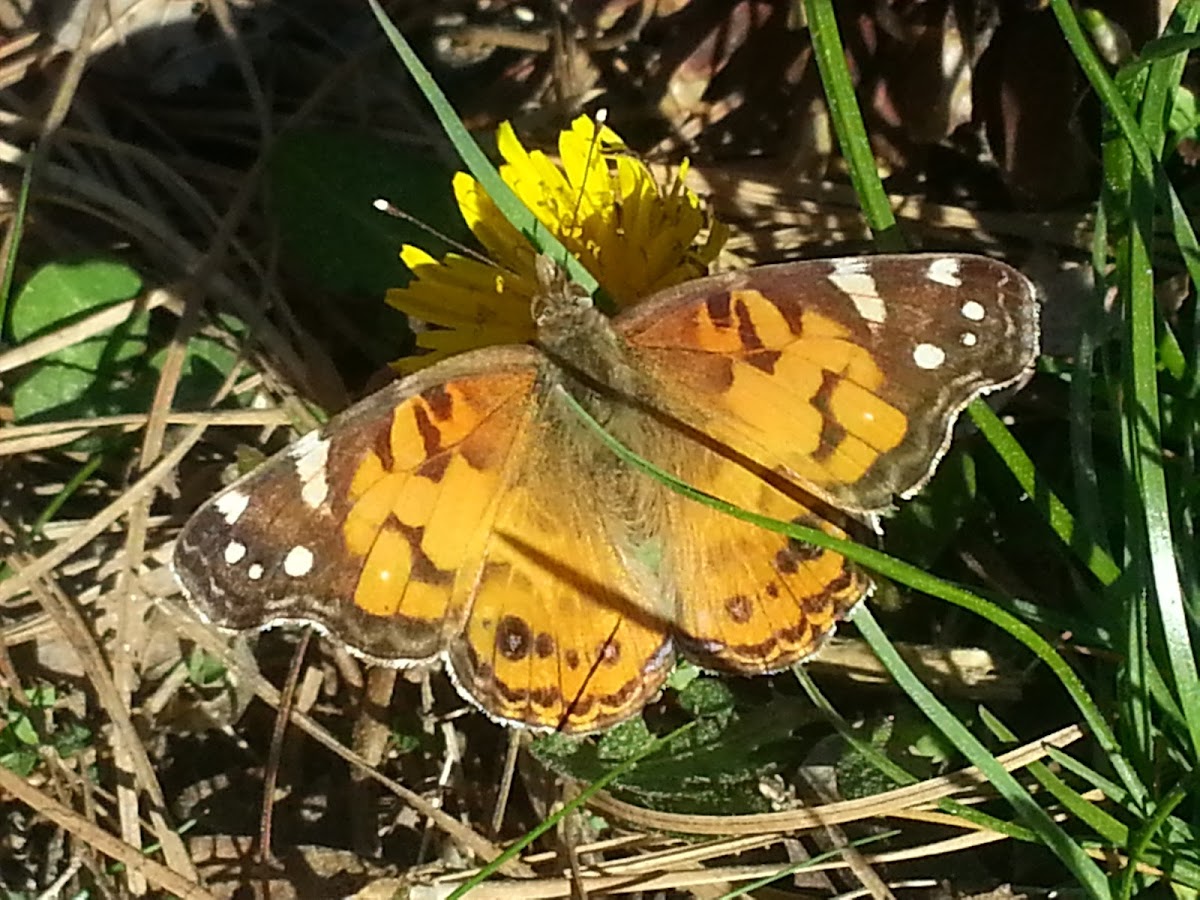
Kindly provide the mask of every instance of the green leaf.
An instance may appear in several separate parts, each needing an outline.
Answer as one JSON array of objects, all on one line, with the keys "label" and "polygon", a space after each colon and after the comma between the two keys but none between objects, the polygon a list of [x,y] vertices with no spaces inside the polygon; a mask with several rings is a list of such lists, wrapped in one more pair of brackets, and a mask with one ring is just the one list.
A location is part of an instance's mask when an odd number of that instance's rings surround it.
[{"label": "green leaf", "polygon": [[9,730],[13,737],[20,743],[31,746],[37,746],[39,742],[39,736],[30,718],[22,715],[17,717],[10,723]]},{"label": "green leaf", "polygon": [[[763,779],[798,764],[805,745],[795,739],[795,731],[807,724],[815,714],[810,704],[777,695],[764,704],[742,714],[737,711],[698,720],[690,730],[644,758],[636,769],[614,779],[612,790],[640,805],[679,812],[706,813],[763,812],[771,807],[760,789]],[[593,781],[618,763],[643,753],[655,740],[640,717],[618,725],[595,740],[568,739],[553,735],[535,740],[530,750],[548,767],[582,781]],[[720,679],[708,678],[699,680],[724,688]]]},{"label": "green leaf", "polygon": [[[126,411],[126,392],[135,378],[131,364],[146,352],[150,316],[138,312],[110,332],[83,340],[49,354],[33,366],[30,373],[19,381],[13,391],[14,418],[19,422],[56,417],[86,417]],[[12,302],[11,330],[18,344],[38,338],[137,295],[143,286],[139,274],[121,262],[99,259],[49,263],[33,273]],[[87,397],[103,373],[103,390]]]},{"label": "green leaf", "polygon": [[30,705],[39,709],[48,709],[54,706],[57,701],[57,693],[54,686],[50,684],[40,684],[31,688],[26,691],[27,701]]},{"label": "green leaf", "polygon": [[701,669],[687,660],[679,660],[668,676],[665,686],[670,689],[681,691],[703,674]]},{"label": "green leaf", "polygon": [[[213,395],[223,384],[227,374],[237,362],[238,355],[226,345],[208,336],[196,335],[189,342],[173,404],[177,409],[198,409],[207,408]],[[150,366],[154,373],[153,389],[166,358],[167,352],[166,347],[150,358]]]},{"label": "green leaf", "polygon": [[928,720],[914,716],[905,711],[896,713],[895,725],[888,743],[892,750],[890,756],[904,764],[909,771],[916,771],[929,778],[956,757],[953,745]]},{"label": "green leaf", "polygon": [[732,711],[735,701],[733,692],[728,684],[719,678],[702,677],[691,680],[679,693],[679,704],[693,716],[709,716],[726,714]]},{"label": "green leaf", "polygon": [[646,749],[655,739],[640,716],[618,724],[600,735],[596,743],[597,759],[606,766],[612,766],[636,757],[645,752]]},{"label": "green leaf", "polygon": [[199,687],[208,687],[223,682],[226,676],[227,668],[221,660],[199,648],[194,648],[187,658],[187,669],[189,681]]},{"label": "green leaf", "polygon": [[1174,89],[1169,120],[1169,127],[1172,132],[1183,132],[1189,137],[1194,136],[1194,131],[1200,122],[1200,114],[1195,93],[1183,86],[1178,86]]},{"label": "green leaf", "polygon": [[52,743],[58,754],[64,758],[70,758],[92,744],[92,733],[90,729],[78,724],[72,724],[58,729],[53,736]]},{"label": "green leaf", "polygon": [[13,390],[14,419],[18,422],[44,421],[62,418],[86,418],[116,414],[147,407],[155,385],[148,375],[148,370],[125,369],[121,371],[104,373],[91,369],[47,363],[37,367],[32,373],[21,380]]},{"label": "green leaf", "polygon": [[[87,418],[146,410],[152,401],[167,352],[163,345],[172,332],[162,329],[156,337],[150,312],[135,312],[109,331],[92,336],[48,354],[26,368],[12,390],[11,399],[16,422],[32,422],[68,418]],[[102,258],[75,262],[47,264],[33,273],[12,302],[11,329],[17,342],[26,342],[50,334],[138,294],[143,289],[141,275],[123,263]],[[212,338],[199,334],[190,341],[174,403],[175,408],[205,408],[236,362],[236,352]],[[75,449],[98,449],[103,439],[93,436],[75,443]],[[224,325],[236,334],[245,330],[242,323],[225,316]]]},{"label": "green leaf", "polygon": [[25,751],[0,754],[0,765],[23,778],[27,777],[32,774],[36,766],[38,758],[36,753]]},{"label": "green leaf", "polygon": [[[899,768],[896,763],[882,752],[888,746],[895,727],[895,718],[890,716],[847,732],[843,737],[847,742],[844,750],[838,757],[835,763],[836,778],[839,791],[847,800],[871,796],[897,787],[897,779],[880,767],[881,760],[890,767]],[[906,784],[915,783],[917,779],[901,769]]]},{"label": "green leaf", "polygon": [[458,210],[451,188],[452,171],[427,152],[365,135],[302,130],[282,137],[271,159],[271,212],[279,227],[288,260],[314,279],[317,290],[380,296],[388,289],[405,285],[411,277],[398,256],[402,243],[414,244],[437,256],[450,249],[446,243],[413,223],[389,216],[372,207],[375,200],[385,198],[405,213],[455,241],[468,244],[473,240]]},{"label": "green leaf", "polygon": [[420,749],[427,743],[421,733],[413,731],[401,731],[394,728],[390,731],[389,750],[396,755],[403,755],[413,753]]},{"label": "green leaf", "polygon": [[[136,296],[142,287],[141,278],[134,270],[120,262],[98,259],[77,262],[47,264],[36,271],[20,290],[13,304],[11,323],[13,337],[19,343],[38,337],[64,325],[116,303]],[[73,348],[68,348],[54,357],[67,361],[74,361]]]}]

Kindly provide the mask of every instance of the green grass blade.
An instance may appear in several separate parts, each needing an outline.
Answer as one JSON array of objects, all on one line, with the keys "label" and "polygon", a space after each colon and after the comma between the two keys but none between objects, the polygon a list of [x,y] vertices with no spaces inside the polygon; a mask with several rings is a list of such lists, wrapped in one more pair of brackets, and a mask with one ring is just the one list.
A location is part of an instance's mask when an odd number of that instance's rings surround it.
[{"label": "green grass blade", "polygon": [[[1115,616],[1122,626],[1122,643],[1117,648],[1124,656],[1124,668],[1118,672],[1117,724],[1127,753],[1141,771],[1149,771],[1148,761],[1152,754],[1152,724],[1146,689],[1147,656],[1149,639],[1146,618],[1145,590],[1151,578],[1145,564],[1146,554],[1143,548],[1145,530],[1140,520],[1135,488],[1125,484],[1123,517],[1126,566],[1120,590],[1111,591]],[[1112,208],[1112,219],[1123,226],[1115,233],[1114,252],[1117,263],[1111,282],[1124,298],[1128,293],[1127,207],[1132,194],[1135,172],[1132,151],[1128,143],[1114,136],[1103,147],[1105,191],[1101,201]],[[1114,411],[1120,418],[1120,444],[1123,472],[1134,472],[1133,431],[1124,425],[1127,401],[1123,407],[1118,403]],[[1129,371],[1129,332],[1127,326],[1121,344],[1121,367],[1126,375]],[[1150,794],[1133,790],[1132,795],[1136,810],[1144,813]],[[1123,399],[1131,390],[1121,385],[1112,392]],[[1121,77],[1128,82],[1133,77],[1127,72]]]},{"label": "green grass blade", "polygon": [[840,38],[831,0],[805,0],[804,5],[815,55],[830,113],[855,191],[879,249],[886,252],[901,252],[907,249],[907,243],[898,227],[876,168],[874,156],[858,105],[844,50]]},{"label": "green grass blade", "polygon": [[605,445],[624,461],[681,494],[734,517],[813,545],[833,550],[858,563],[893,580],[966,609],[985,618],[1023,644],[1051,669],[1076,704],[1099,743],[1114,762],[1123,780],[1130,778],[1137,784],[1136,776],[1123,760],[1120,748],[1103,715],[1074,671],[1053,646],[1027,625],[1008,612],[966,590],[934,577],[917,567],[851,541],[832,537],[819,530],[776,520],[741,509],[711,496],[678,479],[632,452],[611,435],[567,391],[560,391],[559,396]]},{"label": "green grass blade", "polygon": [[1069,0],[1051,0],[1050,4],[1064,37],[1100,100],[1128,143],[1138,175],[1147,183],[1156,187],[1158,204],[1170,216],[1173,232],[1184,264],[1194,285],[1200,290],[1200,246],[1187,212],[1144,137],[1138,122],[1083,30]]},{"label": "green grass blade", "polygon": [[1133,894],[1137,863],[1145,857],[1151,842],[1165,824],[1173,811],[1181,802],[1189,796],[1188,786],[1176,785],[1155,807],[1150,816],[1139,830],[1129,849],[1129,858],[1121,877],[1116,896],[1122,900],[1128,900]]},{"label": "green grass blade", "polygon": [[[795,862],[782,868],[777,872],[748,883],[719,896],[714,900],[729,900],[750,895],[764,887],[784,877],[804,871],[820,864],[840,858],[845,853],[847,848],[838,847]],[[899,836],[901,832],[897,830],[887,830],[882,832],[853,840],[847,845],[859,851],[869,844]]]},{"label": "green grass blade", "polygon": [[1047,747],[1047,754],[1054,762],[1081,779],[1099,789],[1113,802],[1123,804],[1129,799],[1129,795],[1120,785],[1056,747]]},{"label": "green grass blade", "polygon": [[1135,179],[1130,192],[1131,219],[1123,281],[1126,287],[1130,375],[1126,419],[1132,451],[1131,462],[1138,495],[1134,504],[1141,504],[1143,533],[1139,534],[1148,557],[1153,595],[1162,626],[1168,659],[1191,741],[1193,759],[1200,759],[1200,676],[1189,630],[1180,574],[1175,554],[1175,543],[1161,438],[1163,421],[1159,402],[1157,338],[1153,262],[1144,236],[1152,233],[1154,208],[1152,189]]},{"label": "green grass blade", "polygon": [[[793,673],[814,705],[826,718],[842,738],[873,766],[900,786],[918,783],[918,779],[872,744],[858,736],[850,725],[827,700],[802,665],[793,666]],[[937,801],[938,810],[957,816],[981,828],[1003,834],[1011,838],[1031,843],[1039,842],[1036,834],[1023,826],[984,813],[949,798],[943,797]]]},{"label": "green grass blade", "polygon": [[457,115],[450,103],[409,44],[375,0],[367,0],[381,28],[432,108],[445,133],[473,177],[478,181],[507,220],[541,252],[546,253],[566,269],[573,281],[592,294],[599,288],[596,280],[541,222],[502,179],[496,169]]},{"label": "green grass blade", "polygon": [[1139,59],[1133,64],[1139,66],[1153,63],[1172,56],[1184,56],[1193,49],[1200,48],[1200,36],[1193,34],[1181,34],[1179,35],[1168,35],[1148,41],[1143,46],[1139,54]]},{"label": "green grass blade", "polygon": [[[815,53],[839,142],[850,170],[852,181],[880,249],[901,250],[905,247],[878,175],[839,37],[832,4],[829,0],[804,0]],[[987,405],[977,400],[969,409],[973,418],[1032,497],[1044,498],[1044,508],[1052,526],[1068,546],[1074,548],[1103,583],[1110,583],[1118,577],[1120,569],[1104,549],[1094,541],[1086,540],[1077,545],[1078,535],[1073,518],[1059,498],[1044,488],[1044,481],[1038,479],[1031,460]]]},{"label": "green grass blade", "polygon": [[[1099,549],[1108,560],[1107,565],[1100,559],[1093,560],[1090,547],[1083,561],[1103,584],[1114,584],[1119,571],[1108,544],[1108,521],[1104,511],[1094,450],[1094,420],[1093,395],[1098,381],[1093,376],[1094,360],[1099,357],[1106,318],[1105,307],[1108,234],[1108,223],[1104,205],[1098,203],[1091,246],[1092,266],[1095,284],[1091,300],[1084,311],[1071,374],[1068,399],[1068,428],[1071,456],[1075,463],[1072,468],[1075,501],[1079,512],[1080,532],[1087,539],[1076,548],[1078,552],[1085,543]],[[1052,512],[1040,504],[1043,514]],[[1030,492],[1031,498],[1040,496]]]},{"label": "green grass blade", "polygon": [[[869,224],[881,249],[901,250],[906,249],[875,166],[874,157],[858,106],[830,0],[804,0],[815,54],[836,132],[851,174],[851,179]],[[1034,490],[1042,487],[1031,461],[1008,431],[986,404],[976,401],[969,408],[970,414],[1032,497],[1045,497],[1045,509],[1051,525],[1069,547],[1074,547],[1075,530],[1072,517],[1064,504],[1051,492]],[[1103,583],[1114,581],[1121,571],[1100,545],[1087,541],[1081,549],[1085,562]]]},{"label": "green grass blade", "polygon": [[[1036,760],[1025,768],[1064,809],[1086,824],[1111,846],[1125,846],[1129,836],[1129,830],[1124,824],[1073,789],[1044,763]],[[997,717],[984,707],[980,710],[982,720],[995,735],[1006,742],[1017,742],[1017,736]]]},{"label": "green grass blade", "polygon": [[1075,519],[1062,501],[1048,488],[1038,474],[1032,461],[992,409],[985,403],[977,401],[967,408],[973,422],[1001,457],[1020,485],[1034,500],[1052,528],[1066,546],[1072,549],[1102,584],[1112,584],[1122,571],[1104,549],[1088,537],[1087,532],[1076,527]]},{"label": "green grass blade", "polygon": [[815,707],[826,719],[844,741],[875,768],[901,787],[917,783],[918,779],[893,760],[871,742],[860,737],[846,720],[824,696],[802,664],[793,667],[793,674]]},{"label": "green grass blade", "polygon": [[[1168,655],[1177,693],[1175,708],[1182,712],[1192,741],[1194,761],[1200,758],[1197,727],[1200,722],[1200,679],[1197,674],[1196,649],[1188,624],[1186,605],[1187,590],[1180,583],[1179,590],[1166,605],[1159,596],[1159,612],[1166,635]],[[1155,61],[1151,67],[1141,108],[1141,128],[1157,159],[1161,156],[1167,141],[1166,130],[1174,97],[1181,84],[1188,59],[1186,52],[1178,52]],[[1195,40],[1194,32],[1200,22],[1200,1],[1186,0],[1177,6],[1168,25],[1168,31],[1185,32],[1175,37]],[[1181,538],[1172,541],[1174,552],[1171,558],[1185,572],[1197,572],[1194,541]],[[1168,518],[1171,512],[1169,501],[1165,506]],[[1158,350],[1161,358],[1163,351],[1161,338]],[[1180,571],[1175,569],[1176,578],[1181,582]],[[1158,170],[1163,181],[1165,177],[1160,166]],[[1151,314],[1158,308],[1154,304]],[[1194,360],[1189,368],[1195,368]]]},{"label": "green grass blade", "polygon": [[1028,792],[933,694],[910,669],[888,639],[866,605],[856,609],[854,620],[864,638],[893,678],[921,711],[987,779],[1014,809],[1021,820],[1039,835],[1044,843],[1074,875],[1080,884],[1093,898],[1107,898],[1111,896],[1107,879],[1097,865],[1083,850],[1033,799]]},{"label": "green grass blade", "polygon": [[[84,484],[106,459],[106,453],[94,453],[81,465],[49,502],[36,518],[30,530],[30,534],[41,537],[44,528],[58,513],[66,503]],[[128,443],[126,440],[119,443]]]}]

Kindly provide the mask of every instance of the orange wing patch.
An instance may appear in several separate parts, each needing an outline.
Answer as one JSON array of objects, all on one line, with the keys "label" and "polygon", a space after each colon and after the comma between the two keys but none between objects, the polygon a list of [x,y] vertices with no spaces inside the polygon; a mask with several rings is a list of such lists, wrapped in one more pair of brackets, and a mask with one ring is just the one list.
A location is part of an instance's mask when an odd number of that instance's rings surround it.
[{"label": "orange wing patch", "polygon": [[389,429],[362,457],[352,477],[343,529],[347,550],[364,561],[353,595],[355,605],[374,616],[398,615],[423,621],[441,621],[451,602],[456,575],[464,564],[469,542],[466,538],[490,520],[488,511],[501,488],[506,458],[530,412],[526,403],[534,389],[534,372],[520,371],[436,384],[395,409]]},{"label": "orange wing patch", "polygon": [[619,317],[613,325],[629,344],[630,364],[646,376],[638,391],[657,407],[843,510],[871,513],[887,511],[896,496],[909,496],[927,480],[948,445],[955,416],[976,396],[1018,380],[1030,371],[1037,354],[1037,303],[1032,284],[1010,268],[985,258],[951,254],[884,256],[813,261],[762,267],[700,279],[665,290]]},{"label": "orange wing patch", "polygon": [[908,429],[907,416],[879,396],[886,379],[869,350],[854,340],[846,327],[817,312],[777,303],[755,289],[739,289],[640,318],[625,334],[634,346],[638,360],[654,378],[656,391],[668,409],[714,438],[758,462],[808,486],[828,500],[842,499],[843,487],[860,480],[881,456],[899,446]]},{"label": "orange wing patch", "polygon": [[450,360],[379,391],[226,489],[198,511],[178,538],[174,560],[177,573],[198,610],[213,623],[239,629],[261,628],[283,621],[312,622],[364,657],[396,665],[436,658],[465,619],[472,574],[462,570],[472,546],[486,539],[511,461],[521,454],[545,360],[530,348],[495,348]]}]

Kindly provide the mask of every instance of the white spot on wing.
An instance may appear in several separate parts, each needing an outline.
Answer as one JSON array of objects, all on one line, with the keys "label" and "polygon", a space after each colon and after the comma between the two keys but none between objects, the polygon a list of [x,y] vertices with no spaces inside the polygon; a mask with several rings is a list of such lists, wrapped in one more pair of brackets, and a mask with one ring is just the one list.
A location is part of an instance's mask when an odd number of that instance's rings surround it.
[{"label": "white spot on wing", "polygon": [[263,566],[258,563],[253,563],[248,568],[247,575],[250,580],[259,580],[262,576],[264,572]]},{"label": "white spot on wing", "polygon": [[225,548],[224,553],[224,559],[227,564],[234,565],[241,561],[241,559],[245,557],[247,550],[246,546],[236,541],[230,541]]},{"label": "white spot on wing", "polygon": [[938,346],[927,343],[920,343],[914,348],[912,356],[915,364],[922,369],[931,370],[937,369],[944,363],[946,356],[945,352]]},{"label": "white spot on wing", "polygon": [[308,574],[312,570],[314,559],[312,552],[306,547],[298,545],[290,549],[283,562],[283,569],[286,574],[293,577],[301,577]]},{"label": "white spot on wing", "polygon": [[952,257],[946,257],[937,259],[930,263],[926,273],[927,277],[931,280],[952,287],[960,287],[962,283],[960,276],[960,260]]},{"label": "white spot on wing", "polygon": [[836,287],[850,298],[860,316],[869,323],[880,324],[886,320],[887,310],[883,299],[878,292],[875,280],[868,272],[868,258],[847,258],[834,260],[832,272],[828,276],[828,280]]},{"label": "white spot on wing", "polygon": [[219,496],[213,503],[213,508],[222,515],[227,525],[234,525],[249,505],[249,496],[237,490],[233,490]]},{"label": "white spot on wing", "polygon": [[963,317],[975,322],[982,321],[985,317],[986,311],[982,304],[974,300],[969,300],[963,304],[960,311]]},{"label": "white spot on wing", "polygon": [[959,339],[964,347],[973,347],[978,343],[978,338],[976,334],[972,332],[964,332]]},{"label": "white spot on wing", "polygon": [[296,474],[301,483],[301,499],[311,510],[321,506],[327,498],[329,490],[326,473],[329,451],[329,439],[322,439],[316,431],[307,434],[294,444],[289,453],[295,459]]}]

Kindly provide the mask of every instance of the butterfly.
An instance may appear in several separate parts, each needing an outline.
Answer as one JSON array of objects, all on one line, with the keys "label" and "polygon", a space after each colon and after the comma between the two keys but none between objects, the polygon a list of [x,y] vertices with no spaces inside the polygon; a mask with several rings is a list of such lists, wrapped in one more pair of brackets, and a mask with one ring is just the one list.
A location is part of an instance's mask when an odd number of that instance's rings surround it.
[{"label": "butterfly", "polygon": [[816,651],[873,584],[840,554],[757,527],[682,495],[619,458],[571,406],[571,398],[632,452],[713,497],[763,515],[844,536],[852,523],[872,520],[923,487],[947,448],[956,417],[973,398],[1026,377],[1038,353],[1037,294],[1026,277],[1003,263],[968,254],[866,256],[770,265],[693,280],[660,292],[610,320],[545,257],[537,263],[543,290],[532,306],[538,337],[531,345],[495,346],[445,360],[389,385],[307,435],[205,503],[186,524],[175,545],[172,565],[193,608],[208,622],[238,631],[299,622],[326,632],[368,661],[400,666],[442,659],[459,693],[498,722],[573,733],[595,732],[635,715],[657,694],[678,656],[713,671],[747,675],[782,671]]}]

